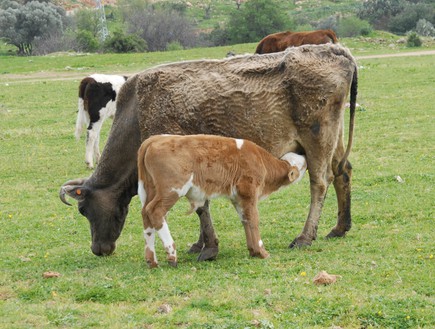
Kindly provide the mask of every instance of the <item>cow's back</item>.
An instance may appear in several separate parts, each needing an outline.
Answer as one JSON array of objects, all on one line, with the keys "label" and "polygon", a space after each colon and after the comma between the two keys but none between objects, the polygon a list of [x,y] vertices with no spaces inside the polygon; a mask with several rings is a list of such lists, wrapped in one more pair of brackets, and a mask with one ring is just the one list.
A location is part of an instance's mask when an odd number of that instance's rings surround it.
[{"label": "cow's back", "polygon": [[247,139],[253,141],[278,157],[285,153],[298,151],[300,146],[300,130],[305,125],[309,125],[327,109],[326,105],[343,101],[348,92],[354,70],[355,62],[347,50],[339,46],[304,46],[297,49],[293,48],[281,53],[237,57],[232,59],[184,62],[160,66],[140,73],[137,77],[137,92],[139,104],[139,119],[143,140],[151,135],[168,133],[177,134],[210,134]]}]

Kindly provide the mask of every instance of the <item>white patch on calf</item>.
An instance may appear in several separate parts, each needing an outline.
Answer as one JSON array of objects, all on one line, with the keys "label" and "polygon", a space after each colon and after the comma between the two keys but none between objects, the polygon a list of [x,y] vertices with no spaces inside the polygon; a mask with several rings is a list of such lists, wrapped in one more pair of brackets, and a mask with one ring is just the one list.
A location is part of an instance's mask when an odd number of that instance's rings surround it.
[{"label": "white patch on calf", "polygon": [[145,248],[147,248],[153,253],[153,257],[156,263],[157,263],[157,256],[155,250],[155,229],[153,228],[147,228],[144,232],[145,244]]},{"label": "white patch on calf", "polygon": [[179,197],[185,196],[189,191],[192,188],[193,184],[193,178],[194,176],[192,172],[190,179],[180,188],[172,188],[171,191],[173,191],[177,193]]},{"label": "white patch on calf", "polygon": [[244,143],[244,140],[242,139],[235,139],[236,145],[238,149],[241,149]]},{"label": "white patch on calf", "polygon": [[299,172],[299,177],[292,183],[296,183],[300,181],[303,177],[307,168],[307,164],[305,156],[290,152],[282,156],[281,159],[287,161],[290,165],[295,166],[298,168]]},{"label": "white patch on calf", "polygon": [[259,242],[259,246],[261,249],[264,245],[262,240],[260,238]]},{"label": "white patch on calf", "polygon": [[146,200],[146,192],[144,186],[144,182],[141,180],[139,180],[138,185],[138,195],[141,201],[142,205],[142,208],[145,204]]},{"label": "white patch on calf", "polygon": [[164,221],[161,229],[157,231],[157,233],[162,241],[165,249],[169,256],[177,257],[176,256],[176,250],[174,247],[174,241],[169,230],[169,228],[166,221]]}]

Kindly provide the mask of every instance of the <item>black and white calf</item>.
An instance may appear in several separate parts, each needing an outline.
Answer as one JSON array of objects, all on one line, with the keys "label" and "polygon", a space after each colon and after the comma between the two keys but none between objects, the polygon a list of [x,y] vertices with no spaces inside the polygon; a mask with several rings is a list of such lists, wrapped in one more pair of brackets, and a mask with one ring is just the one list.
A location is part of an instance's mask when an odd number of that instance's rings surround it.
[{"label": "black and white calf", "polygon": [[92,170],[94,163],[99,163],[100,155],[99,147],[100,131],[103,123],[106,119],[115,115],[116,107],[116,97],[121,87],[128,77],[116,75],[93,74],[83,79],[80,83],[79,89],[78,110],[75,133],[76,138],[79,139],[84,126],[87,126],[86,150],[85,161],[88,167]]}]

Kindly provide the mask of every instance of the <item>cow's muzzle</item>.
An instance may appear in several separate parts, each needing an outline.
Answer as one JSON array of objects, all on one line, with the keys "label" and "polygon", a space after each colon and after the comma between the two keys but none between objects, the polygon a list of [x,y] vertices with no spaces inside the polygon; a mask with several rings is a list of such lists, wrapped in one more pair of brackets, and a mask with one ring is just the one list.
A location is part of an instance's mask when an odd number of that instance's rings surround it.
[{"label": "cow's muzzle", "polygon": [[111,255],[114,251],[116,247],[116,244],[114,243],[92,243],[91,249],[94,255],[95,254],[97,256],[107,256]]}]

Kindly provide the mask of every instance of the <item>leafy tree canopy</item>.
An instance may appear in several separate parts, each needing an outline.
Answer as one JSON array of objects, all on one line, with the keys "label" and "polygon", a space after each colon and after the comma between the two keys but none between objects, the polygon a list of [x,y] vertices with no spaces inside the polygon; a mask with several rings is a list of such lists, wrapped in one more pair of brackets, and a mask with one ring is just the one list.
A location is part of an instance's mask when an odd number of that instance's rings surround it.
[{"label": "leafy tree canopy", "polygon": [[281,31],[289,27],[289,18],[280,7],[279,2],[274,0],[250,0],[238,10],[236,10],[231,14],[227,29],[229,39],[231,44],[251,42],[257,42],[267,35],[276,32]]},{"label": "leafy tree canopy", "polygon": [[22,5],[14,1],[4,0],[0,0],[0,37],[4,38],[8,43],[17,47],[20,55],[32,55],[32,45],[35,39],[43,36],[54,30],[62,30],[62,10],[51,4],[37,1],[31,1]]}]

